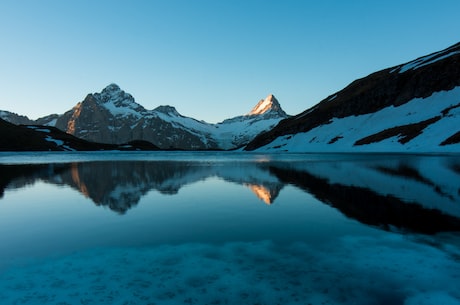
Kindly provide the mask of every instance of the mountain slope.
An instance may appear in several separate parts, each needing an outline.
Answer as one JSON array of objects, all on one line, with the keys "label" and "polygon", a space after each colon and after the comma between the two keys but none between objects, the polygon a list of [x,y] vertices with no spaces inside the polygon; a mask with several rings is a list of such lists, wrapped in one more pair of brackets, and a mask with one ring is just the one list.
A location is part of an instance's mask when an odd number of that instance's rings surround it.
[{"label": "mountain slope", "polygon": [[297,115],[282,121],[273,129],[256,137],[246,148],[247,150],[316,152],[323,151],[414,151],[428,152],[433,151],[460,151],[460,87],[460,42],[444,50],[417,59],[413,61],[377,72],[355,81],[342,90],[328,97],[315,106]]},{"label": "mountain slope", "polygon": [[88,94],[86,98],[72,109],[57,118],[50,117],[49,124],[77,137],[91,141],[114,144],[123,143],[134,140],[143,140],[151,142],[163,149],[173,148],[190,150],[213,149],[234,149],[245,145],[258,134],[275,126],[279,121],[287,116],[274,96],[270,95],[259,103],[249,114],[229,119],[217,124],[211,124],[181,115],[173,106],[160,106],[152,110],[147,110],[135,101],[133,97],[119,88],[116,84],[112,84],[103,89],[101,93]]}]

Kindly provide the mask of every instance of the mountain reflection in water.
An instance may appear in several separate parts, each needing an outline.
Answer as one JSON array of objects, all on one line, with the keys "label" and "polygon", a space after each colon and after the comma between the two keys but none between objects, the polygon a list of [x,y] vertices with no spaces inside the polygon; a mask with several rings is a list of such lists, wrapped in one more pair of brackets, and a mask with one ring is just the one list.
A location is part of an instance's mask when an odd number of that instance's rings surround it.
[{"label": "mountain reflection in water", "polygon": [[22,188],[39,181],[57,185],[65,185],[77,190],[99,206],[106,206],[111,210],[121,214],[136,206],[144,195],[153,190],[166,195],[175,195],[184,186],[213,177],[247,187],[261,200],[267,204],[273,204],[283,187],[287,185],[294,186],[308,193],[324,203],[334,207],[346,215],[363,223],[379,227],[386,230],[399,229],[431,234],[441,231],[460,231],[460,159],[455,157],[396,156],[385,158],[351,158],[340,160],[241,162],[160,161],[104,161],[73,163],[33,165],[0,165],[1,174],[0,183],[0,199],[6,189]]}]

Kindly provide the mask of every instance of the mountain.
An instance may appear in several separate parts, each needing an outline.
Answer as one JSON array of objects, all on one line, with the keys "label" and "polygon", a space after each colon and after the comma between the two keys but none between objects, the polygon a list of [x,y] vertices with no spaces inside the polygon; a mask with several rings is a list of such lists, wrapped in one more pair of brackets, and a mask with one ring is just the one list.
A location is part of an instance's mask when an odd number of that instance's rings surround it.
[{"label": "mountain", "polygon": [[19,115],[15,113],[7,111],[1,110],[0,111],[0,119],[12,123],[16,125],[21,125],[34,124],[34,121],[29,119],[27,116]]},{"label": "mountain", "polygon": [[248,113],[249,116],[262,115],[266,117],[287,117],[287,114],[282,110],[281,106],[278,101],[274,96],[275,95],[270,94],[263,100],[259,101],[255,107]]},{"label": "mountain", "polygon": [[88,94],[84,100],[78,103],[70,110],[61,115],[51,115],[37,120],[35,124],[53,126],[79,138],[94,142],[113,144],[118,144],[136,140],[142,140],[150,142],[163,149],[181,149],[190,150],[221,149],[228,150],[244,146],[261,132],[271,129],[282,119],[288,117],[274,96],[270,95],[265,99],[261,100],[248,114],[229,119],[217,124],[211,124],[181,115],[173,106],[160,106],[152,110],[148,110],[136,102],[132,96],[124,91],[116,84],[111,84],[98,93]]},{"label": "mountain", "polygon": [[146,141],[133,141],[123,144],[118,145],[114,144],[105,144],[92,142],[81,139],[66,133],[54,127],[49,126],[31,125],[16,125],[1,119],[0,120],[0,151],[85,151],[108,150],[158,150],[158,147]]},{"label": "mountain", "polygon": [[245,150],[272,151],[310,152],[439,152],[460,151],[460,42],[446,49],[403,64],[379,71],[353,82],[344,89],[329,96],[313,107],[297,115],[283,120],[274,128],[259,135],[246,146]]}]

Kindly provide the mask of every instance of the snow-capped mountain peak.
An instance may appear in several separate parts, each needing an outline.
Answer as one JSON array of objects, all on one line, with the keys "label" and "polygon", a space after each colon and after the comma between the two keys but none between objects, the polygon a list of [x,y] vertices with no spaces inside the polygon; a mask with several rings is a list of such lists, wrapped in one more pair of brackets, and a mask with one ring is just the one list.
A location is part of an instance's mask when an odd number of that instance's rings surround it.
[{"label": "snow-capped mountain peak", "polygon": [[118,100],[133,99],[131,95],[126,93],[116,84],[112,83],[104,88],[100,93],[94,93],[95,97],[102,102],[107,102],[111,100]]},{"label": "snow-capped mountain peak", "polygon": [[287,116],[285,112],[282,109],[278,101],[273,94],[269,94],[265,99],[259,101],[256,105],[247,115],[262,115],[271,112],[275,113],[282,116]]},{"label": "snow-capped mountain peak", "polygon": [[276,99],[273,94],[269,94],[265,99],[259,101],[256,105],[248,114],[249,115],[257,115],[262,114],[270,110],[271,109],[274,102],[278,103]]},{"label": "snow-capped mountain peak", "polygon": [[131,94],[127,93],[120,88],[117,84],[112,83],[106,87],[99,93],[94,93],[93,96],[97,101],[114,115],[124,115],[129,114],[138,116],[146,111],[144,107],[135,102],[135,100]]}]

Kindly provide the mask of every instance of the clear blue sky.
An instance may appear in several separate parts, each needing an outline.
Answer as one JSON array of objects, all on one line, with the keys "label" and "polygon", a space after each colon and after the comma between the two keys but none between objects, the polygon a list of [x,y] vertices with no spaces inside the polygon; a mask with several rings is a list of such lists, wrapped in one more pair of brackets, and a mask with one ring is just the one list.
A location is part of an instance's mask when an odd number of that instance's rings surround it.
[{"label": "clear blue sky", "polygon": [[136,101],[148,109],[167,104],[175,106],[181,114],[210,122],[217,122],[229,117],[247,113],[259,100],[273,92],[287,113],[296,114],[312,106],[327,96],[341,89],[354,80],[378,70],[402,63],[449,46],[460,41],[460,1],[392,0],[381,1],[363,0],[282,1],[254,0],[165,0],[161,1],[49,0],[0,0],[0,109],[26,115],[34,119],[50,113],[62,113],[72,107],[89,93],[100,91],[112,81],[134,96]]}]

